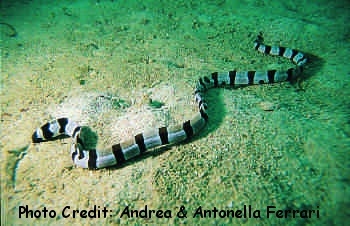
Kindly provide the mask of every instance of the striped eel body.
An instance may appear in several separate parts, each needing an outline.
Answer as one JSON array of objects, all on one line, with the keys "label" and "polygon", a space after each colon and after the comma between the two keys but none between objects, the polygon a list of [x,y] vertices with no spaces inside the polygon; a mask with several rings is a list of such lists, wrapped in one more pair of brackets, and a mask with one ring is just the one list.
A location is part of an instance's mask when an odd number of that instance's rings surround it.
[{"label": "striped eel body", "polygon": [[150,149],[166,145],[175,144],[190,139],[201,131],[208,121],[207,104],[202,96],[208,89],[222,86],[249,85],[290,81],[296,78],[302,71],[302,67],[308,61],[303,53],[293,49],[282,47],[264,45],[262,36],[260,34],[254,42],[254,48],[261,53],[289,58],[296,66],[285,71],[270,70],[266,71],[230,71],[226,73],[221,73],[215,72],[210,75],[199,78],[194,91],[195,100],[198,106],[198,112],[192,119],[172,127],[162,127],[146,133],[141,133],[136,135],[131,139],[125,142],[115,144],[102,150],[96,150],[97,136],[88,126],[81,126],[68,118],[60,118],[45,124],[36,130],[32,136],[32,143],[38,143],[53,140],[63,136],[68,136],[72,138],[71,155],[74,163],[80,167],[92,169],[103,168],[121,164],[128,160],[140,155]]}]

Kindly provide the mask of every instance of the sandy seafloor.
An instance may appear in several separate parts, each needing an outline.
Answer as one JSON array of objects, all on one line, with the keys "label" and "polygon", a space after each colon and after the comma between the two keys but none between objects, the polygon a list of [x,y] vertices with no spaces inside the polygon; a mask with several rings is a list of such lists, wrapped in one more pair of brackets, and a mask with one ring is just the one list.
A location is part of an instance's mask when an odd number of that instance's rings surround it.
[{"label": "sandy seafloor", "polygon": [[[259,225],[344,225],[350,216],[349,167],[350,135],[350,76],[349,57],[350,51],[349,5],[348,1],[269,1],[258,0],[234,1],[56,1],[23,0],[19,1],[1,1],[1,225],[99,225],[116,224]],[[252,42],[258,32],[263,32],[266,44],[283,45],[301,50],[310,56],[302,77],[294,84],[286,83],[231,89],[214,89],[207,93],[210,121],[202,133],[189,142],[171,147],[165,151],[157,150],[122,167],[92,171],[74,167],[69,155],[70,139],[37,145],[31,144],[31,136],[35,128],[52,119],[65,116],[98,130],[100,146],[117,143],[143,131],[165,125],[173,125],[191,118],[196,111],[192,94],[197,78],[215,71],[285,69],[293,65],[288,60],[265,56],[252,50]],[[261,218],[192,218],[193,214],[200,205],[204,209],[241,210],[245,205],[261,212]],[[95,205],[112,210],[105,219],[63,218],[61,211],[67,205],[72,209],[89,210]],[[314,214],[311,219],[266,217],[266,208],[271,205],[282,210],[319,210],[319,218]],[[130,209],[143,210],[147,204],[148,209],[172,211],[172,218],[119,218],[127,205]],[[26,205],[33,210],[56,210],[56,218],[19,218],[19,208]],[[188,212],[187,218],[178,218],[176,214],[182,205]],[[148,106],[150,99],[165,103],[160,109]],[[7,24],[12,25],[17,32],[16,36]]]}]

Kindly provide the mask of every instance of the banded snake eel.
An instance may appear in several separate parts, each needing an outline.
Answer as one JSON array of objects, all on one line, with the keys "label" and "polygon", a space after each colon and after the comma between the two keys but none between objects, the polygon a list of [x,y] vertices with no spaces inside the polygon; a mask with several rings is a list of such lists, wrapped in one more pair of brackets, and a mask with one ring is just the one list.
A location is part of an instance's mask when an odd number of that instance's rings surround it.
[{"label": "banded snake eel", "polygon": [[207,110],[208,106],[203,96],[207,89],[225,86],[246,85],[252,85],[287,81],[291,81],[299,76],[307,59],[304,54],[296,50],[286,47],[272,46],[264,45],[262,35],[258,35],[258,38],[254,42],[254,49],[264,54],[275,56],[281,56],[290,59],[296,66],[283,71],[274,70],[260,71],[231,71],[224,73],[215,72],[210,75],[199,78],[194,91],[195,100],[198,106],[198,112],[193,118],[173,127],[161,127],[148,133],[141,133],[136,135],[127,141],[115,144],[102,150],[97,150],[93,140],[97,140],[97,136],[88,126],[81,126],[68,118],[60,118],[47,123],[35,130],[32,136],[32,142],[37,143],[54,140],[61,136],[68,136],[72,138],[71,153],[72,160],[77,166],[85,168],[94,169],[103,168],[112,166],[122,164],[126,161],[142,154],[148,150],[161,146],[175,144],[189,139],[200,132],[204,127],[208,120]]}]

